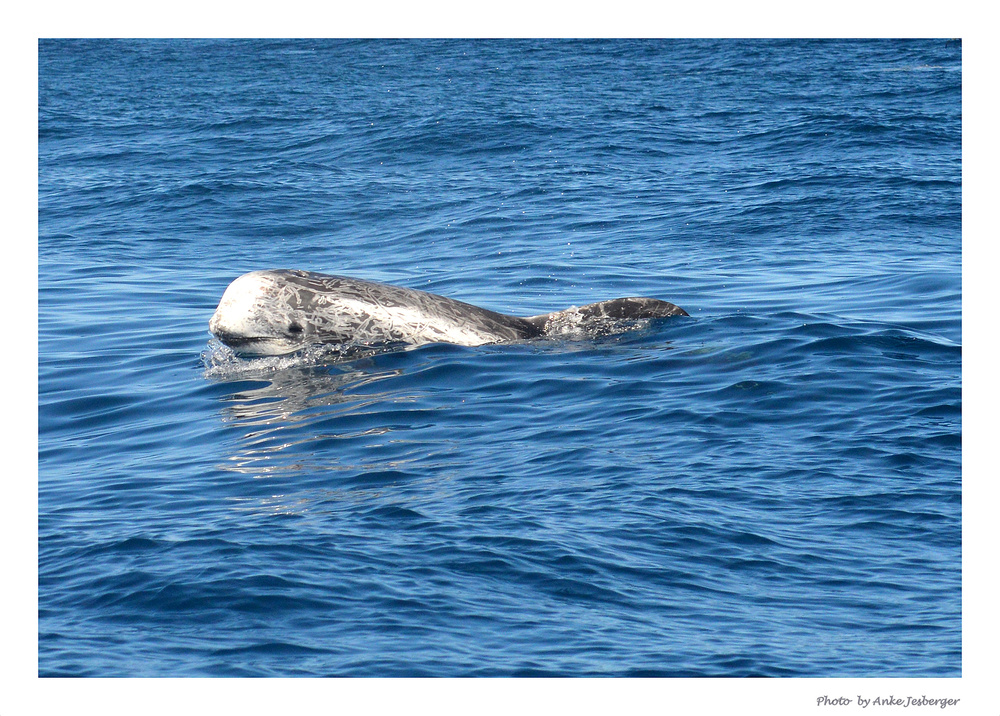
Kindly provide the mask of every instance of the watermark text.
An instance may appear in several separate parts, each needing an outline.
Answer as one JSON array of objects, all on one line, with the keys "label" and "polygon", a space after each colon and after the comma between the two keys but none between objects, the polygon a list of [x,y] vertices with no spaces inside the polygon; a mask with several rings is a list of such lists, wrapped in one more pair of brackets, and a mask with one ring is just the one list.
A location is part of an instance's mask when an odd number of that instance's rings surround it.
[{"label": "watermark text", "polygon": [[822,695],[816,698],[817,706],[854,706],[866,709],[870,707],[900,707],[904,708],[917,707],[936,707],[942,709],[957,705],[961,699],[955,698],[943,698],[929,697],[925,695],[917,696],[896,696],[891,694],[886,696],[880,695],[868,698],[861,695],[855,697]]}]

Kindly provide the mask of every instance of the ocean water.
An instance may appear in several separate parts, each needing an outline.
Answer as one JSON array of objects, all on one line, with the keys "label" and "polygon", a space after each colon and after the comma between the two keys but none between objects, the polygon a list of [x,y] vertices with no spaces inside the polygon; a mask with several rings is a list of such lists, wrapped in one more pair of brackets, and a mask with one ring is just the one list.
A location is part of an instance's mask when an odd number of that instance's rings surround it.
[{"label": "ocean water", "polygon": [[[288,41],[40,41],[38,58],[38,674],[45,676],[652,676],[954,677],[961,675],[962,61],[960,42],[921,41]],[[207,322],[230,280],[259,268],[298,268],[408,285],[514,315],[532,315],[618,296],[651,296],[677,303],[691,314],[608,335],[475,347],[436,345],[334,358],[237,359],[208,334]]]}]

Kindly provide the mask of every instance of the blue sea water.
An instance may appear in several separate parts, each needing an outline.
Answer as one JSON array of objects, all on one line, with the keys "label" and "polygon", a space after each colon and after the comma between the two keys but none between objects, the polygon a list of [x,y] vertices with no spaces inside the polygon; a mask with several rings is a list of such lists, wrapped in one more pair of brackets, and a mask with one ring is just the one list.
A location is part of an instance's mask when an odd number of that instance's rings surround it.
[{"label": "blue sea water", "polygon": [[[960,42],[932,41],[470,41],[40,41],[38,53],[38,674],[44,676],[684,676],[947,677],[961,676],[962,62]],[[207,321],[232,278],[259,268],[298,268],[383,281],[439,293],[509,314],[532,315],[617,296],[644,295],[675,302],[692,314],[613,335],[476,347],[445,345],[375,352],[344,361],[233,358],[210,338]]]}]

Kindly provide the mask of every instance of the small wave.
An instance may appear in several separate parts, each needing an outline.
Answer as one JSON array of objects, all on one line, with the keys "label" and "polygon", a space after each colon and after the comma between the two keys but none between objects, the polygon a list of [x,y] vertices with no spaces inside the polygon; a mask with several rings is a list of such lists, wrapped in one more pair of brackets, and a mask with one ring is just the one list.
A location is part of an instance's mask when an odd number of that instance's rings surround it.
[{"label": "small wave", "polygon": [[358,344],[313,344],[291,354],[275,356],[243,357],[236,354],[232,349],[213,338],[209,341],[208,348],[200,355],[205,368],[205,378],[222,381],[256,379],[266,379],[280,372],[293,368],[316,367],[359,360],[383,353],[402,349],[397,343],[378,347]]}]

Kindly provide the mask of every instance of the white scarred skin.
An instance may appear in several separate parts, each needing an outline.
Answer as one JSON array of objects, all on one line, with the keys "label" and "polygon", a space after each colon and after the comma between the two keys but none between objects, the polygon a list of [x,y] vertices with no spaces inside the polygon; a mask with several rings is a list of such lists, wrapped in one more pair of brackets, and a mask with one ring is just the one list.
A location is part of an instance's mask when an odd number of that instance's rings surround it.
[{"label": "white scarred skin", "polygon": [[618,299],[529,318],[509,316],[426,292],[362,280],[300,271],[254,271],[235,279],[225,291],[208,328],[237,353],[252,355],[282,355],[314,343],[364,345],[403,343],[411,345],[440,342],[471,346],[532,338],[547,334],[564,335],[568,326],[688,314],[681,309],[661,300],[642,298]]},{"label": "white scarred skin", "polygon": [[280,299],[281,291],[274,277],[263,271],[256,271],[241,276],[232,282],[224,293],[209,325],[210,331],[225,342],[228,337],[237,337],[242,340],[255,340],[244,348],[253,346],[252,353],[260,355],[279,355],[295,351],[303,345],[301,341],[293,340],[286,328],[292,323],[292,306]]}]

